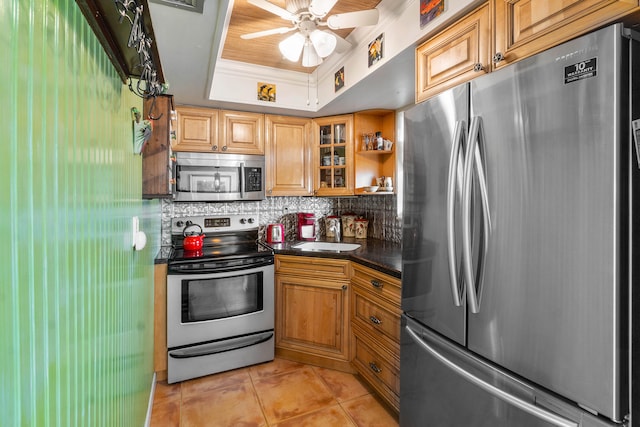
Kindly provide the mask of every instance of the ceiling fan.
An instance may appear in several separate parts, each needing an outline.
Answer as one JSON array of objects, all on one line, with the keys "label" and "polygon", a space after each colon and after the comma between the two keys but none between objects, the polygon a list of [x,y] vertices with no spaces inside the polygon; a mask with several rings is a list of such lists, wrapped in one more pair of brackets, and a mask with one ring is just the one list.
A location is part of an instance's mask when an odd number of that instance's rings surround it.
[{"label": "ceiling fan", "polygon": [[[322,58],[326,57],[334,51],[343,52],[349,49],[351,45],[348,41],[336,34],[332,30],[377,24],[379,15],[377,9],[372,9],[332,15],[323,21],[338,0],[286,0],[286,8],[282,8],[266,0],[246,0],[251,4],[290,21],[293,26],[283,27],[241,35],[241,39],[252,39],[271,35],[288,33],[296,30],[298,31],[279,43],[279,48],[284,57],[290,61],[297,62],[302,54],[302,66],[307,67],[313,67],[318,65],[322,62]],[[328,27],[328,29],[319,29],[319,27]]]}]

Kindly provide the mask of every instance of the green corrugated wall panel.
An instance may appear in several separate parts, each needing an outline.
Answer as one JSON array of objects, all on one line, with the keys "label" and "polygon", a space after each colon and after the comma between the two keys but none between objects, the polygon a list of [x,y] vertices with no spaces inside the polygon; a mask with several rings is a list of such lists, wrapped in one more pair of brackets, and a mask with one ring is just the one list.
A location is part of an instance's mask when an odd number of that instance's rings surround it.
[{"label": "green corrugated wall panel", "polygon": [[[160,210],[158,202],[141,201],[141,158],[132,153],[131,106],[142,107],[142,102],[123,85],[74,0],[0,0],[0,99],[2,103],[0,157],[0,237],[0,426],[139,426],[144,423],[152,378],[153,300],[153,258],[159,246]],[[143,251],[133,252],[130,246],[131,216],[139,216],[150,243]]]}]

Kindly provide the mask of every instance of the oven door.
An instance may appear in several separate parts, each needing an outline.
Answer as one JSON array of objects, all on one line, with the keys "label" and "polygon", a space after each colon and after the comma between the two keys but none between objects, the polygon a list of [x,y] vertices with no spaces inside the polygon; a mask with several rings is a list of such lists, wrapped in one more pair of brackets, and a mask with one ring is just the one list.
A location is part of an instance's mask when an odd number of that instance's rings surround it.
[{"label": "oven door", "polygon": [[232,271],[197,274],[169,274],[167,282],[167,344],[169,349],[198,344],[274,329],[274,265],[264,266]]}]

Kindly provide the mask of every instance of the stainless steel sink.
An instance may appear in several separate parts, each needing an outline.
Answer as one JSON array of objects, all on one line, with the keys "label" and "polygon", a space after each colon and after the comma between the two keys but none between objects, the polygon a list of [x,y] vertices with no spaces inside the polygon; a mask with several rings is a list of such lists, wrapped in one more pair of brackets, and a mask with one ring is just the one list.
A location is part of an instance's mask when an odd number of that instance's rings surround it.
[{"label": "stainless steel sink", "polygon": [[291,247],[297,249],[304,251],[313,251],[336,252],[346,252],[353,251],[357,249],[362,245],[358,244],[350,243],[332,242],[302,242]]}]

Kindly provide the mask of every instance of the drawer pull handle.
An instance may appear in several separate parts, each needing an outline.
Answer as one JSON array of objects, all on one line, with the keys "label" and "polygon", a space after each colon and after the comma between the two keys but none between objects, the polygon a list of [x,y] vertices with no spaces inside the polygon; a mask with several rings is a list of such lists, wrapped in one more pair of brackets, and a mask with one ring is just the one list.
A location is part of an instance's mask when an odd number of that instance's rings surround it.
[{"label": "drawer pull handle", "polygon": [[371,370],[375,372],[376,373],[381,373],[382,371],[382,369],[377,366],[375,362],[370,362],[369,365]]},{"label": "drawer pull handle", "polygon": [[376,280],[371,280],[370,282],[372,286],[379,289],[383,288],[383,284],[380,282]]},{"label": "drawer pull handle", "polygon": [[373,324],[380,325],[382,323],[380,319],[379,319],[375,316],[371,315],[373,316],[370,316],[370,320]]}]

